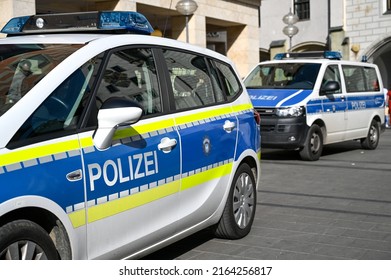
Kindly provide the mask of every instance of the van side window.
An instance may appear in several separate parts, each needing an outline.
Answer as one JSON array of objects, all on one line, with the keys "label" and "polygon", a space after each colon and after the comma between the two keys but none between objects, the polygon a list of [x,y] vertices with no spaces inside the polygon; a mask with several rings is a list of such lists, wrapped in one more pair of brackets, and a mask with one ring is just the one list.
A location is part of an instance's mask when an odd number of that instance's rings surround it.
[{"label": "van side window", "polygon": [[380,91],[379,83],[377,74],[375,69],[371,67],[364,67],[364,75],[366,78],[366,87],[368,91]]},{"label": "van side window", "polygon": [[[333,81],[338,82],[341,87],[341,79],[340,73],[338,67],[338,65],[329,65],[326,70],[324,76],[322,80],[322,87],[326,85],[329,81]],[[341,88],[339,90],[334,93],[341,93]]]},{"label": "van side window", "polygon": [[116,51],[112,53],[109,59],[97,92],[96,100],[98,109],[104,101],[111,97],[120,97],[134,101],[141,105],[145,115],[149,115],[162,112],[162,105],[154,59],[151,49],[135,48],[127,48]]},{"label": "van side window", "polygon": [[211,80],[206,61],[204,57],[188,53],[171,50],[164,50],[163,53],[169,72],[172,85],[176,109],[179,110],[198,107],[215,104],[216,102],[216,98],[214,94]]},{"label": "van side window", "polygon": [[375,68],[369,67],[364,67],[344,65],[342,66],[346,84],[347,92],[356,92],[375,91],[379,91],[379,84]]}]

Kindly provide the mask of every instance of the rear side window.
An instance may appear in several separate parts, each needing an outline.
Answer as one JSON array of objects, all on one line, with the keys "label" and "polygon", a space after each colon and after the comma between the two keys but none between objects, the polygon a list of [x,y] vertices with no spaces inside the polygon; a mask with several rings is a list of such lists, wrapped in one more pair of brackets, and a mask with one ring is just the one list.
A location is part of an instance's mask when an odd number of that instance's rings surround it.
[{"label": "rear side window", "polygon": [[357,92],[376,91],[380,91],[377,75],[375,68],[369,67],[354,66],[348,65],[343,65],[342,67],[346,85],[347,92]]},{"label": "rear side window", "polygon": [[233,70],[229,65],[223,64],[219,62],[215,62],[217,68],[220,74],[223,85],[225,88],[226,93],[228,98],[228,100],[230,100],[234,99],[237,95],[241,93],[242,89],[239,81]]},{"label": "rear side window", "polygon": [[169,73],[174,95],[175,105],[176,110],[180,110],[205,106],[212,105],[221,100],[221,97],[215,96],[223,93],[214,90],[212,83],[213,78],[210,74],[208,68],[207,61],[203,56],[195,55],[197,54],[186,53],[174,50],[163,50],[163,53]]}]

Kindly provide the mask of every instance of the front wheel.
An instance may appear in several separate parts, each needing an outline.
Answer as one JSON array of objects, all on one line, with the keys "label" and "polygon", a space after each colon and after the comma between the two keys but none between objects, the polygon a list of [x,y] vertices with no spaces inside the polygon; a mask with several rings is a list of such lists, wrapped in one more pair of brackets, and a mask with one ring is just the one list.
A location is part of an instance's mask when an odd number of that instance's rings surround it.
[{"label": "front wheel", "polygon": [[319,159],[322,153],[323,149],[323,137],[321,129],[318,125],[315,124],[310,127],[305,140],[304,146],[300,151],[300,155],[302,160],[313,161],[315,161]]},{"label": "front wheel", "polygon": [[361,145],[363,149],[372,150],[376,149],[378,145],[379,141],[380,135],[379,123],[375,120],[372,120],[368,133],[366,138],[361,139]]},{"label": "front wheel", "polygon": [[46,231],[36,223],[26,220],[16,220],[4,225],[5,226],[0,227],[0,260],[36,260],[59,259],[57,251],[50,237]]},{"label": "front wheel", "polygon": [[228,239],[238,239],[247,235],[251,228],[254,219],[256,207],[256,183],[251,168],[246,164],[241,164],[235,174],[223,213],[215,232],[216,237]]}]

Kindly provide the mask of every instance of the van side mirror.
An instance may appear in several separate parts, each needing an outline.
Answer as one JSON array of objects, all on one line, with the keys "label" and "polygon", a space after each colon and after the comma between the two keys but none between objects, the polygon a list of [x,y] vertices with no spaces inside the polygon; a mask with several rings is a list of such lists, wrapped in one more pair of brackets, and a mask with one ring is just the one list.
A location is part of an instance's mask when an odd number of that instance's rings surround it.
[{"label": "van side mirror", "polygon": [[95,147],[99,150],[104,150],[110,147],[112,143],[112,139],[116,130],[120,126],[134,124],[141,118],[143,111],[138,104],[132,101],[126,99],[113,97],[106,100],[103,104],[98,113],[98,127],[93,136],[93,140]]},{"label": "van side mirror", "polygon": [[341,89],[340,84],[339,82],[335,81],[328,81],[321,87],[320,91],[320,95],[324,95],[331,94],[335,93]]}]

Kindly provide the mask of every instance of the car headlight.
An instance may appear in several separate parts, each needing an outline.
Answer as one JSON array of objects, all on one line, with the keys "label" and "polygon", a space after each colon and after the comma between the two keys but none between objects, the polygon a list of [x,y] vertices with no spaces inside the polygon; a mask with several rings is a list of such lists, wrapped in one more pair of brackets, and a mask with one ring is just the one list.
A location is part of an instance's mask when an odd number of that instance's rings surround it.
[{"label": "car headlight", "polygon": [[302,107],[290,107],[286,108],[281,108],[276,110],[276,115],[280,117],[298,117],[303,115],[304,113],[304,108]]}]

